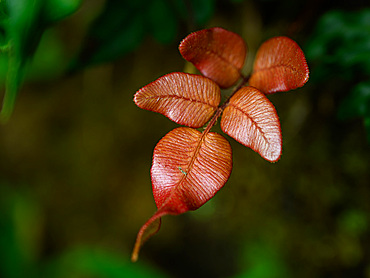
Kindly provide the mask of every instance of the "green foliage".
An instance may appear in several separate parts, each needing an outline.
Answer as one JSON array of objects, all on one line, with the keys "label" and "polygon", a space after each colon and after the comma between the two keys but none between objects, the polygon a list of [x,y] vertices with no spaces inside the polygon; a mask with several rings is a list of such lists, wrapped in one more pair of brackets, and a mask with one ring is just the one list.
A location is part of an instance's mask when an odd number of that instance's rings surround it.
[{"label": "green foliage", "polygon": [[357,209],[350,209],[346,211],[339,217],[338,224],[340,231],[354,237],[359,237],[363,235],[367,231],[369,224],[369,220],[365,212],[361,210]]},{"label": "green foliage", "polygon": [[7,8],[4,2],[0,2],[0,46],[2,51],[4,51],[7,46],[7,40],[5,32],[7,28],[8,14]]},{"label": "green foliage", "polygon": [[348,88],[349,94],[343,101],[339,110],[339,118],[344,119],[355,117],[361,117],[364,121],[368,136],[368,140],[370,143],[370,94],[369,96],[370,84],[368,81],[363,81],[370,75],[370,9],[364,9],[356,12],[338,11],[331,11],[322,16],[317,25],[314,35],[307,48],[307,57],[316,65],[312,75],[312,80],[318,82],[324,82],[331,78],[341,79],[349,82],[352,79],[361,81],[352,88]]},{"label": "green foliage", "polygon": [[307,57],[319,65],[313,73],[316,79],[321,81],[326,79],[329,75],[339,75],[348,78],[359,72],[370,74],[370,26],[368,23],[370,20],[370,9],[364,9],[362,10],[353,12],[343,11],[330,11],[322,16],[316,26],[314,34],[307,48]]},{"label": "green foliage", "polygon": [[215,4],[216,0],[195,0],[187,1],[177,0],[173,1],[159,0],[139,0],[135,1],[125,0],[108,0],[102,12],[99,16],[92,24],[87,35],[78,57],[71,67],[74,70],[90,65],[112,61],[132,51],[140,45],[146,36],[151,36],[157,41],[162,44],[167,44],[175,41],[181,23],[187,23],[191,25],[191,29],[197,28],[205,25],[214,13]]},{"label": "green foliage", "polygon": [[[193,30],[204,26],[215,12],[216,0],[192,0],[188,1],[178,0],[171,1],[163,0],[139,0],[135,1],[127,0],[107,0],[104,8],[99,16],[93,21],[79,53],[74,61],[69,62],[71,72],[91,65],[112,61],[136,49],[143,41],[146,36],[151,36],[162,45],[174,42],[182,24]],[[5,85],[5,92],[0,113],[0,122],[6,122],[12,112],[18,91],[26,73],[26,66],[34,55],[47,28],[77,11],[83,0],[6,0],[0,2],[0,73],[3,73],[0,79]],[[41,66],[42,71],[46,68]]]},{"label": "green foliage", "polygon": [[79,7],[81,0],[13,0],[11,1],[0,1],[0,41],[3,52],[7,52],[7,75],[5,83],[6,90],[3,100],[3,105],[0,114],[0,121],[6,121],[11,115],[14,105],[17,93],[22,82],[26,65],[35,52],[37,48],[43,33],[48,26],[53,23],[64,18],[74,12]]},{"label": "green foliage", "polygon": [[0,277],[8,278],[39,277],[51,278],[74,277],[134,278],[147,277],[159,278],[165,276],[155,269],[142,263],[132,264],[126,257],[99,249],[88,247],[76,247],[62,253],[50,260],[40,259],[41,238],[43,225],[43,212],[29,192],[12,190],[10,186],[6,184],[0,184]]},{"label": "green foliage", "polygon": [[208,21],[210,19],[214,12],[215,6],[215,0],[194,0],[190,1],[191,5],[191,10],[192,8],[194,12],[195,24],[197,26],[204,26]]},{"label": "green foliage", "polygon": [[89,248],[76,248],[67,252],[46,264],[41,273],[41,277],[55,278],[72,277],[88,277],[121,278],[141,278],[152,277],[154,278],[167,277],[154,268],[141,263],[137,265],[130,262],[126,259],[112,252],[108,252],[101,250],[96,250]]},{"label": "green foliage", "polygon": [[148,6],[148,12],[147,16],[150,30],[155,39],[161,43],[168,43],[172,42],[175,38],[177,33],[178,25],[176,18],[174,14],[170,8],[164,0],[153,0]]},{"label": "green foliage", "polygon": [[235,276],[235,278],[268,278],[272,277],[277,278],[286,278],[290,277],[287,266],[284,260],[276,247],[265,242],[258,241],[251,242],[245,246],[245,252],[242,263],[245,269],[240,275]]},{"label": "green foliage", "polygon": [[95,64],[112,60],[122,55],[131,51],[137,47],[143,39],[145,32],[145,25],[144,20],[145,16],[140,7],[144,5],[145,0],[134,1],[130,1],[110,0],[112,1],[107,1],[105,7],[100,15],[92,24],[85,43],[82,47],[79,57],[72,67],[75,68],[79,68],[87,65],[88,64]]},{"label": "green foliage", "polygon": [[28,193],[24,192],[17,192],[13,190],[6,184],[0,184],[0,249],[0,276],[8,278],[34,277],[34,265],[38,251],[39,241],[39,235],[41,223],[40,212],[36,203],[30,198]]},{"label": "green foliage", "polygon": [[59,76],[63,74],[68,65],[68,59],[66,59],[66,55],[63,48],[63,43],[58,35],[54,29],[49,29],[44,32],[37,49],[33,56],[32,61],[26,68],[25,73],[25,80],[33,80],[44,81],[54,79]]},{"label": "green foliage", "polygon": [[82,0],[46,0],[44,9],[45,13],[45,20],[48,22],[52,23],[58,21],[59,21],[72,14],[78,9],[82,2]]},{"label": "green foliage", "polygon": [[350,92],[342,102],[339,108],[338,113],[339,118],[343,119],[358,118],[363,118],[365,127],[367,134],[368,140],[370,143],[370,81],[365,81],[357,84],[353,88]]},{"label": "green foliage", "polygon": [[370,117],[370,81],[365,81],[357,84],[350,93],[343,101],[341,106],[339,110],[339,115],[341,119],[360,117]]}]

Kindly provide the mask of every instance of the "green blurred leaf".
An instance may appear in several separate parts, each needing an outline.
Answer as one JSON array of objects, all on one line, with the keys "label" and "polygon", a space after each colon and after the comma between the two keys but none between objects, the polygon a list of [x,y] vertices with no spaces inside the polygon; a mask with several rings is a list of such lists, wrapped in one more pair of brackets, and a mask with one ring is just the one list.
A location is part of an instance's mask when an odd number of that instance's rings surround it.
[{"label": "green blurred leaf", "polygon": [[41,0],[13,0],[11,1],[7,1],[8,5],[9,18],[8,31],[9,40],[11,40],[14,54],[22,65],[26,62],[26,61],[34,52],[40,39],[42,32],[40,26],[42,2]]},{"label": "green blurred leaf", "polygon": [[355,86],[342,102],[338,110],[338,117],[343,120],[346,119],[358,117],[365,117],[370,111],[370,81],[366,81],[360,83]]},{"label": "green blurred leaf", "polygon": [[145,33],[145,20],[142,8],[145,4],[145,1],[110,0],[106,2],[104,9],[97,19],[91,25],[85,41],[78,57],[71,66],[72,70],[78,69],[87,65],[102,63],[114,60],[135,49],[141,42]]},{"label": "green blurred leaf", "polygon": [[366,81],[357,84],[346,97],[341,103],[338,109],[338,117],[342,120],[354,118],[363,118],[365,128],[368,142],[370,143],[370,81]]},{"label": "green blurred leaf", "polygon": [[34,54],[37,48],[44,30],[48,27],[50,23],[63,18],[72,13],[79,7],[80,0],[13,0],[11,1],[2,1],[0,7],[0,42],[3,46],[2,49],[7,51],[8,59],[7,74],[5,87],[6,87],[0,114],[0,122],[6,122],[10,116],[13,110],[16,96],[24,76],[25,68],[30,59]]},{"label": "green blurred leaf", "polygon": [[5,80],[6,82],[6,77],[8,69],[8,59],[7,55],[0,55],[0,88],[4,88]]},{"label": "green blurred leaf", "polygon": [[279,253],[278,254],[279,249],[271,245],[266,242],[258,241],[253,242],[249,242],[245,247],[245,255],[242,261],[243,268],[246,270],[239,275],[235,276],[235,278],[272,278],[270,277],[279,278],[286,278],[290,277],[288,269],[283,259]]},{"label": "green blurred leaf", "polygon": [[0,123],[6,122],[9,119],[12,112],[13,111],[16,98],[23,75],[23,66],[19,57],[20,56],[15,56],[9,55],[8,61],[7,74],[5,84],[5,88],[6,87],[1,110],[0,113]]},{"label": "green blurred leaf", "polygon": [[329,73],[331,76],[338,75],[354,74],[358,68],[366,73],[370,73],[370,8],[353,12],[343,11],[331,11],[322,16],[315,29],[314,34],[308,44],[305,52],[307,59],[316,65],[315,71],[321,74],[314,74],[314,79],[320,81],[325,80]]},{"label": "green blurred leaf", "polygon": [[44,9],[44,13],[45,21],[48,22],[52,23],[61,20],[77,11],[80,6],[82,2],[82,0],[44,0],[45,5]]},{"label": "green blurred leaf", "polygon": [[3,101],[3,105],[0,114],[0,121],[6,121],[10,116],[12,112],[17,94],[23,76],[25,63],[34,52],[37,44],[41,36],[41,33],[37,27],[40,13],[40,1],[34,0],[14,0],[6,2],[9,17],[6,31],[7,39],[10,43],[8,51],[9,58],[8,61],[8,69],[6,81],[6,89]]},{"label": "green blurred leaf", "polygon": [[367,217],[366,212],[356,209],[351,209],[346,211],[341,215],[340,216],[338,220],[339,229],[343,232],[351,236],[353,236],[358,237],[364,234],[367,230],[369,226],[368,220]]},{"label": "green blurred leaf", "polygon": [[40,228],[42,223],[39,210],[35,202],[24,192],[21,194],[12,190],[6,185],[0,184],[0,247],[0,277],[13,278],[34,277],[34,268],[38,252]]},{"label": "green blurred leaf", "polygon": [[146,35],[152,36],[160,43],[165,44],[173,42],[176,37],[178,29],[179,21],[183,20],[189,23],[193,18],[196,26],[204,26],[209,20],[214,13],[215,7],[215,0],[192,0],[188,1],[176,0],[171,1],[165,0],[139,0],[135,1],[123,0],[107,0],[102,12],[96,19],[91,26],[79,54],[70,67],[72,71],[77,70],[86,66],[101,63],[109,62],[125,55],[132,51],[140,45]]},{"label": "green blurred leaf", "polygon": [[6,46],[7,48],[8,42],[6,34],[6,33],[8,21],[8,12],[6,4],[4,1],[0,1],[0,47],[1,47],[0,51],[4,49],[4,46]]},{"label": "green blurred leaf", "polygon": [[[351,89],[352,84],[347,86],[350,93],[342,102],[338,110],[338,118],[343,119],[358,117],[364,117],[365,127],[368,131],[368,119],[370,116],[370,85],[369,81],[360,81],[368,78],[370,71],[370,8],[366,8],[358,11],[330,11],[322,16],[317,25],[313,36],[307,45],[306,56],[313,67],[311,78],[312,82],[326,82],[330,79],[338,79],[349,83],[352,79],[356,79],[358,83]],[[368,138],[370,143],[370,133],[367,132]]]},{"label": "green blurred leaf", "polygon": [[211,18],[214,13],[215,7],[215,0],[191,0],[192,10],[194,14],[195,21],[198,27],[204,26]]},{"label": "green blurred leaf", "polygon": [[32,61],[26,69],[25,76],[25,80],[49,80],[57,77],[62,75],[65,71],[68,65],[68,61],[65,56],[63,48],[63,43],[61,39],[53,29],[50,29],[45,32],[33,57]]},{"label": "green blurred leaf", "polygon": [[148,6],[148,14],[147,18],[149,25],[150,30],[152,34],[159,42],[164,44],[172,42],[175,38],[177,33],[178,26],[178,22],[175,17],[173,12],[168,5],[165,0],[153,0]]},{"label": "green blurred leaf", "polygon": [[39,278],[43,277],[47,278],[82,277],[121,278],[139,278],[150,277],[155,278],[166,277],[163,273],[143,262],[139,262],[135,264],[131,263],[129,253],[124,257],[114,253],[87,247],[74,249],[66,252],[49,261],[40,260],[39,254],[41,245],[40,240],[42,235],[43,219],[41,211],[31,194],[23,190],[16,190],[6,184],[5,185],[0,182],[0,277],[9,278]]},{"label": "green blurred leaf", "polygon": [[124,258],[118,255],[100,250],[96,250],[89,248],[76,248],[76,249],[69,251],[47,264],[41,274],[41,277],[53,278],[76,277],[127,278],[144,278],[149,277],[154,278],[167,277],[155,269],[140,262],[134,264],[129,261],[128,258]]}]

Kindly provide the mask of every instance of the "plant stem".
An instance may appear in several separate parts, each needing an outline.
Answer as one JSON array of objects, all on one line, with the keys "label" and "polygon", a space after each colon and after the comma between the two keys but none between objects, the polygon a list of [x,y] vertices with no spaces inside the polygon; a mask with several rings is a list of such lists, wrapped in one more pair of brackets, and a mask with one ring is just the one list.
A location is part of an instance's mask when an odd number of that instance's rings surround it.
[{"label": "plant stem", "polygon": [[225,108],[227,107],[232,96],[238,91],[249,81],[250,75],[246,76],[243,76],[242,74],[242,78],[238,86],[235,87],[229,97],[224,101],[222,105],[220,105],[213,115],[211,120],[208,123],[206,127],[203,132],[203,136],[205,136],[211,129],[215,124],[217,120],[220,116]]},{"label": "plant stem", "polygon": [[211,119],[208,123],[206,127],[203,131],[199,140],[197,144],[196,149],[192,158],[188,165],[187,169],[185,171],[182,169],[178,169],[182,172],[185,173],[183,179],[187,179],[187,174],[190,173],[203,141],[212,128],[215,124],[217,120],[220,116],[229,103],[229,101],[233,95],[245,85],[248,81],[250,77],[251,76],[246,76],[246,77],[242,75],[242,78],[238,86],[236,86],[233,90],[231,94],[222,105],[220,105],[214,113]]}]

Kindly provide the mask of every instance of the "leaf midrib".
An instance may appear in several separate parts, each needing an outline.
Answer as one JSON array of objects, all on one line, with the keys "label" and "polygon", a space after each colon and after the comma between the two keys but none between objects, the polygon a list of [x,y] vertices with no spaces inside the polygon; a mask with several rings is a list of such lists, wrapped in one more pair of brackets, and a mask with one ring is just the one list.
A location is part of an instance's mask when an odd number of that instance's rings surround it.
[{"label": "leaf midrib", "polygon": [[182,188],[186,179],[188,178],[191,171],[198,155],[202,144],[206,135],[208,134],[208,132],[204,132],[206,131],[202,132],[196,144],[196,147],[191,159],[188,165],[187,169],[184,169],[187,174],[182,176],[182,178],[176,184],[169,195],[162,204],[160,208],[158,208],[158,211],[166,207],[168,202],[169,202],[176,192]]},{"label": "leaf midrib", "polygon": [[250,120],[254,126],[255,126],[262,136],[266,144],[267,144],[269,148],[270,150],[271,143],[270,145],[269,141],[265,135],[265,134],[262,130],[262,129],[257,123],[250,115],[250,114],[246,112],[234,104],[233,103],[229,103],[230,107],[231,106],[238,111],[240,111],[242,114],[247,116]]},{"label": "leaf midrib", "polygon": [[189,98],[176,95],[162,95],[160,96],[153,96],[145,97],[145,99],[150,99],[148,100],[155,99],[161,98],[159,99],[171,98],[182,99],[186,101],[199,103],[210,106],[211,107],[215,108],[219,107],[217,105],[213,105],[204,101]]},{"label": "leaf midrib", "polygon": [[285,67],[289,69],[293,72],[296,73],[302,77],[306,75],[305,74],[303,71],[302,73],[295,67],[291,65],[281,64],[277,64],[279,65],[275,65],[254,70],[253,74],[259,73],[261,72],[270,70],[282,67],[283,68]]}]

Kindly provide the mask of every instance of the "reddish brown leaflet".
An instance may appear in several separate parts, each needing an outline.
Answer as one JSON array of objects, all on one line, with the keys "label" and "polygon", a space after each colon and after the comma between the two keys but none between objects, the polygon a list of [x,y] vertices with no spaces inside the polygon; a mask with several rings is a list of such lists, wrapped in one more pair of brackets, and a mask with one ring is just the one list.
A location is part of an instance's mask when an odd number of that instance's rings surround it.
[{"label": "reddish brown leaflet", "polygon": [[309,71],[304,54],[296,42],[286,37],[275,37],[262,44],[258,51],[255,59],[253,72],[249,81],[249,84],[259,89],[266,94],[292,90],[303,86],[308,81],[309,75]]},{"label": "reddish brown leaflet", "polygon": [[232,164],[232,159],[231,148],[227,140],[217,133],[202,133],[194,129],[186,127],[182,127],[173,130],[160,140],[154,150],[153,161],[151,171],[153,193],[158,210],[147,222],[141,229],[138,235],[133,256],[133,260],[137,259],[139,249],[143,241],[154,232],[159,229],[159,224],[158,219],[164,215],[169,214],[174,215],[197,209],[214,196],[219,189],[225,184],[228,179],[231,172]]},{"label": "reddish brown leaflet", "polygon": [[223,131],[244,145],[251,148],[267,160],[273,162],[277,161],[280,157],[282,148],[281,149],[282,144],[280,124],[275,108],[265,95],[257,90],[256,88],[248,86],[237,91],[231,98],[228,105],[223,112],[221,120],[221,127]]},{"label": "reddish brown leaflet", "polygon": [[[220,116],[222,130],[239,142],[257,152],[266,160],[274,162],[280,158],[282,150],[282,141],[279,118],[273,105],[265,95],[279,91],[286,91],[303,86],[308,81],[308,67],[302,51],[294,41],[285,37],[277,37],[267,41],[259,48],[251,77],[243,76],[241,71],[246,55],[246,45],[240,36],[221,28],[212,28],[192,33],[181,42],[179,49],[184,58],[194,64],[205,76],[175,72],[161,77],[139,90],[135,95],[134,101],[141,108],[160,113],[177,123],[188,126],[173,129],[159,141],[154,150],[151,174],[153,193],[157,208],[153,216],[139,230],[132,257],[133,262],[137,260],[140,248],[145,241],[159,230],[161,217],[170,214],[175,215],[197,209],[214,196],[226,183],[232,170],[232,152],[229,144],[223,136],[210,131]],[[230,97],[220,106],[220,87],[227,88],[241,78],[241,84],[234,89]],[[202,132],[194,129],[207,124]],[[248,79],[251,86],[247,86]]]},{"label": "reddish brown leaflet", "polygon": [[227,88],[231,86],[241,77],[240,73],[245,61],[247,49],[244,40],[239,35],[221,28],[216,27],[214,28],[206,29],[195,32],[187,36],[181,43],[179,47],[180,52],[185,59],[193,63],[203,75],[215,81],[221,88]]},{"label": "reddish brown leaflet", "polygon": [[216,110],[220,102],[221,95],[219,86],[211,80],[200,75],[188,74],[179,72],[175,72],[164,76],[149,84],[141,89],[135,94],[134,101],[141,108],[160,113],[177,123],[183,125],[196,128],[203,126],[210,118]]}]

